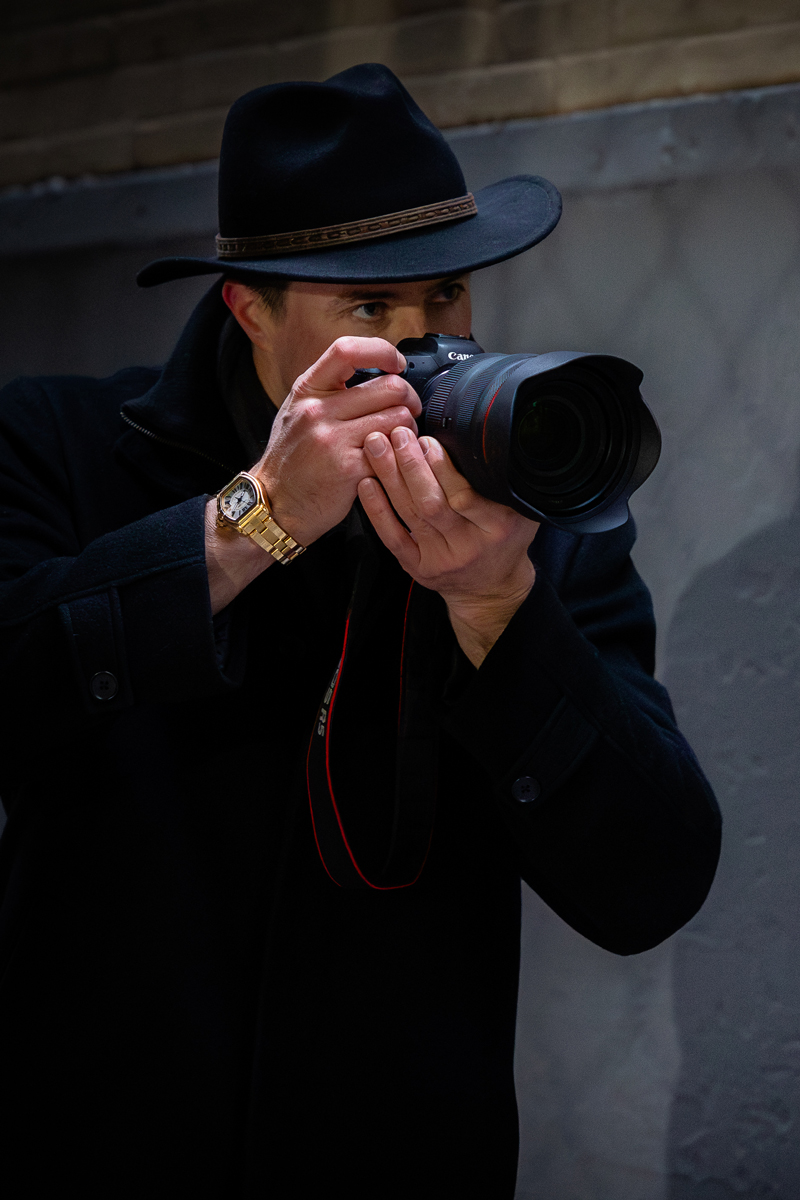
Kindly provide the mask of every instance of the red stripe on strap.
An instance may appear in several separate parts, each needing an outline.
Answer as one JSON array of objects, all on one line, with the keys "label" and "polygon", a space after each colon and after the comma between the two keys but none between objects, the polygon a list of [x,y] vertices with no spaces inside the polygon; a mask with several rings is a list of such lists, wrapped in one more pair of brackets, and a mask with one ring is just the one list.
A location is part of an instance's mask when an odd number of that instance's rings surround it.
[{"label": "red stripe on strap", "polygon": [[[330,765],[330,744],[331,728],[336,698],[343,674],[350,622],[350,614],[348,614],[341,656],[325,725],[325,763],[329,797],[335,815],[341,838],[353,867],[359,877],[370,889],[383,891],[398,890],[411,886],[418,880],[426,863],[432,839],[432,829],[427,849],[419,870],[413,879],[406,883],[382,886],[372,883],[361,870],[350,847],[335,798]],[[315,821],[310,774],[310,759],[316,733],[312,732],[307,755],[306,766],[307,788],[312,826],[316,847],[324,869],[333,882],[340,887],[344,886],[333,876],[327,865],[320,843]],[[400,668],[400,698],[398,710],[398,729],[401,713],[403,669],[407,629],[412,590],[414,585],[412,580],[405,609]]]}]

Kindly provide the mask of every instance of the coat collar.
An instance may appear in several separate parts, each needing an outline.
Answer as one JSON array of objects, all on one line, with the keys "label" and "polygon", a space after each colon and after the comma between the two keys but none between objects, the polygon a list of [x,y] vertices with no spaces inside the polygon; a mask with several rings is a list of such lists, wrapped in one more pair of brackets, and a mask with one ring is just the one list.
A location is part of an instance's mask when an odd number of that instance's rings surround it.
[{"label": "coat collar", "polygon": [[236,473],[247,466],[246,455],[220,394],[217,378],[217,358],[220,334],[229,312],[222,298],[222,280],[208,291],[195,308],[172,354],[154,385],[142,395],[124,403],[121,408],[123,430],[116,446],[118,452],[151,477],[174,492],[189,495],[202,491],[216,491]]}]

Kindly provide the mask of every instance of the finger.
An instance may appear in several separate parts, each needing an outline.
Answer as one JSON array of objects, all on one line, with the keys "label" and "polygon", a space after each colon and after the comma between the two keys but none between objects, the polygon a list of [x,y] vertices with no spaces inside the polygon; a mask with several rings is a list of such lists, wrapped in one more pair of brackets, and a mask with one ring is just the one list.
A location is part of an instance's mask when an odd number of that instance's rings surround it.
[{"label": "finger", "polygon": [[460,512],[475,502],[479,502],[483,499],[470,483],[453,465],[452,459],[438,439],[423,436],[420,440],[420,446],[429,468],[452,506]]},{"label": "finger", "polygon": [[351,388],[332,393],[324,397],[327,413],[339,420],[349,420],[403,404],[415,417],[420,415],[422,406],[417,394],[408,382],[397,375],[390,374],[375,378]]},{"label": "finger", "polygon": [[438,440],[430,436],[420,438],[420,445],[425,456],[426,463],[442,489],[451,508],[482,528],[488,528],[492,518],[493,502],[487,500],[474,490],[467,479],[458,471],[447,452]]},{"label": "finger", "polygon": [[523,523],[525,527],[525,536],[532,541],[539,527],[539,523],[521,515],[508,507],[497,502],[487,499],[474,490],[465,477],[459,473],[444,447],[434,437],[426,436],[420,439],[420,445],[425,453],[426,461],[442,488],[452,508],[485,532],[494,533],[511,521],[515,524]]},{"label": "finger", "polygon": [[424,532],[426,527],[442,534],[451,531],[461,518],[452,510],[442,489],[428,465],[418,440],[403,427],[397,427],[391,433],[391,447],[395,452],[376,456],[375,451],[378,447],[377,439],[369,438],[366,445],[375,465],[376,474],[383,484],[392,503],[400,516],[415,533]]},{"label": "finger", "polygon": [[383,434],[388,439],[393,429],[400,426],[406,427],[416,435],[416,422],[407,408],[403,407],[395,407],[354,419],[349,422],[347,426],[348,442],[352,445],[363,446],[371,433],[375,432]]},{"label": "finger", "polygon": [[420,556],[418,547],[411,536],[398,519],[382,487],[375,479],[366,478],[361,480],[358,486],[358,494],[367,516],[384,544],[395,556],[404,568],[410,571],[418,565]]},{"label": "finger", "polygon": [[357,369],[376,368],[392,373],[398,373],[405,369],[406,360],[391,343],[381,338],[348,336],[339,338],[322,354],[320,358],[301,375],[295,383],[293,392],[300,397],[344,389],[347,381]]},{"label": "finger", "polygon": [[462,517],[451,505],[448,497],[428,461],[429,447],[421,444],[419,440],[409,436],[405,429],[400,427],[392,432],[391,439],[400,473],[408,490],[413,508],[422,520],[445,536],[461,525]]},{"label": "finger", "polygon": [[374,430],[366,439],[364,445],[366,459],[395,511],[406,525],[416,518],[409,494],[398,465],[391,441],[388,435]]}]

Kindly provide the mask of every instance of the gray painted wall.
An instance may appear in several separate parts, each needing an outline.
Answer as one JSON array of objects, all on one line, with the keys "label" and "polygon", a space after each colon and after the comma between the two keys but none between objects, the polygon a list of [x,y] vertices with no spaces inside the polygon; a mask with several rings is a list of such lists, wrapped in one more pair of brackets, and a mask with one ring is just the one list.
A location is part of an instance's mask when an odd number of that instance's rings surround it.
[{"label": "gray painted wall", "polygon": [[705,911],[669,944],[631,960],[617,960],[585,944],[528,893],[518,1059],[524,1143],[518,1196],[533,1200],[720,1200],[734,1196],[796,1199],[800,1192],[800,999],[797,873],[800,809],[798,582],[797,462],[800,445],[800,159],[797,142],[800,90],[791,88],[556,120],[483,135],[496,148],[483,163],[477,136],[461,134],[474,181],[504,169],[548,172],[565,190],[565,216],[552,238],[529,255],[485,273],[475,325],[492,349],[600,349],[631,358],[645,370],[644,392],[663,426],[664,458],[633,504],[640,532],[636,561],[653,591],[660,628],[659,672],[669,684],[681,721],[720,796],[726,822],[725,848],[718,878]]},{"label": "gray painted wall", "polygon": [[[632,359],[645,370],[645,391],[665,434],[662,463],[633,504],[640,531],[636,562],[652,588],[660,627],[659,672],[668,682],[682,721],[720,796],[726,820],[726,843],[720,873],[706,908],[687,929],[651,953],[619,959],[583,941],[526,890],[517,1064],[522,1132],[519,1200],[721,1200],[736,1196],[795,1200],[800,1191],[797,1125],[800,1114],[800,926],[795,886],[800,765],[795,735],[800,715],[800,514],[795,511],[800,424],[797,390],[800,307],[800,88],[792,86],[459,131],[450,135],[473,187],[522,170],[548,175],[565,191],[565,216],[555,234],[532,253],[477,275],[474,329],[486,348],[512,351],[570,348],[613,352]],[[204,283],[185,282],[139,293],[132,281],[135,268],[160,253],[206,251],[214,229],[214,164],[142,176],[50,186],[1,198],[0,381],[20,372],[81,371],[105,373],[134,360],[157,363],[167,352]]]}]

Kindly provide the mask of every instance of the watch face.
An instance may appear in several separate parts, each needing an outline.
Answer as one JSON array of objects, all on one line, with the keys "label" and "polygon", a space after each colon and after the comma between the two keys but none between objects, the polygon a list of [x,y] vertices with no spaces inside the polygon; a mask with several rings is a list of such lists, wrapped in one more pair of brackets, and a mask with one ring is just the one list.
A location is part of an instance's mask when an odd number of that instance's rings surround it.
[{"label": "watch face", "polygon": [[254,485],[248,479],[239,479],[231,487],[222,494],[220,501],[223,514],[231,520],[238,522],[260,502]]}]

